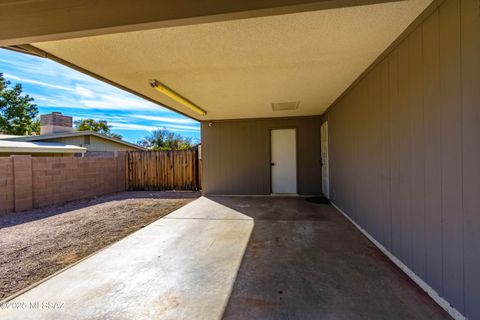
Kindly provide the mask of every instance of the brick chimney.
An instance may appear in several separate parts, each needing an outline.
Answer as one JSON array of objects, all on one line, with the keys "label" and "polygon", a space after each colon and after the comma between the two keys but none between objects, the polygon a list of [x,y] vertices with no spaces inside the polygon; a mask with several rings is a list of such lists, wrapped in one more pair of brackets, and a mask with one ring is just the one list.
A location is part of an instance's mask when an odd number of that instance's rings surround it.
[{"label": "brick chimney", "polygon": [[40,116],[40,135],[49,135],[57,133],[69,132],[73,132],[72,121],[72,117],[62,115],[61,112],[53,112],[50,114],[45,114]]}]

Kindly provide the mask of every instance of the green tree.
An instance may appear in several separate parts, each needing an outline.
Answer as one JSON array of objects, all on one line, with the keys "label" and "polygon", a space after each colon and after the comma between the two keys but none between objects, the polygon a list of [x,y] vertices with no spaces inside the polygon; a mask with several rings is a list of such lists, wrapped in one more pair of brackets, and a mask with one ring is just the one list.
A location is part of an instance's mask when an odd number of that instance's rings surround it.
[{"label": "green tree", "polygon": [[0,73],[0,132],[8,134],[19,135],[29,135],[36,132],[36,118],[38,114],[38,107],[33,103],[34,99],[27,94],[25,96],[22,92],[22,84],[16,84],[12,87],[9,87],[11,83],[4,78],[2,73]]},{"label": "green tree", "polygon": [[122,135],[112,132],[111,131],[111,127],[106,120],[101,120],[97,121],[93,119],[81,119],[74,122],[77,131],[92,131],[100,133],[114,138],[121,139],[122,139]]},{"label": "green tree", "polygon": [[32,125],[32,132],[36,134],[36,135],[40,135],[41,128],[40,123],[40,117],[37,117],[33,120]]},{"label": "green tree", "polygon": [[166,129],[158,129],[151,132],[150,135],[139,141],[138,140],[138,144],[146,148],[154,150],[185,150],[193,147],[192,138],[188,137],[184,137],[178,134],[176,134]]}]

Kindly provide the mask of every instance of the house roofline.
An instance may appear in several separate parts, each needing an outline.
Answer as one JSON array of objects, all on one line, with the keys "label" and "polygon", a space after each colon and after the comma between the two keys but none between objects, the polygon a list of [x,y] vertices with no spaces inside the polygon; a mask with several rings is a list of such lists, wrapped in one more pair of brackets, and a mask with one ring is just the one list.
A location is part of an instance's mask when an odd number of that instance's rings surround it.
[{"label": "house roofline", "polygon": [[3,140],[7,140],[14,141],[12,140],[29,141],[49,140],[53,139],[69,137],[82,136],[91,135],[117,143],[121,144],[135,148],[139,150],[146,150],[146,149],[135,144],[119,139],[111,137],[92,131],[77,131],[73,132],[69,132],[52,134],[47,135],[27,136],[18,137],[6,139]]},{"label": "house roofline", "polygon": [[0,140],[0,153],[84,153],[88,150],[85,148],[72,145],[68,145],[60,143],[42,142],[34,142],[6,140]]}]

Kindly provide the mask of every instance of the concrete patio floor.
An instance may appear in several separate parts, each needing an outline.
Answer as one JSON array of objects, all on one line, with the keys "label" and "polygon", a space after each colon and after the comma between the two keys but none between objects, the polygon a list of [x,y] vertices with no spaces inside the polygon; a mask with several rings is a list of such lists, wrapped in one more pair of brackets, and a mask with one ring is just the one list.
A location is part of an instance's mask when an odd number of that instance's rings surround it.
[{"label": "concrete patio floor", "polygon": [[385,257],[332,206],[307,202],[301,198],[253,197],[202,197],[18,296],[1,307],[0,319],[222,319],[362,319],[449,319],[448,315]]}]

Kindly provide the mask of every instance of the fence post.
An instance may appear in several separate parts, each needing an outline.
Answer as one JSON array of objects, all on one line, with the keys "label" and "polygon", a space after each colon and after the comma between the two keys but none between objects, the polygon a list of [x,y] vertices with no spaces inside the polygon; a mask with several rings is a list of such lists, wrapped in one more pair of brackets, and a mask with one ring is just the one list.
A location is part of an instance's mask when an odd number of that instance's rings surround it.
[{"label": "fence post", "polygon": [[12,155],[13,168],[14,190],[14,208],[15,212],[30,210],[33,208],[33,198],[32,157],[29,155]]}]

